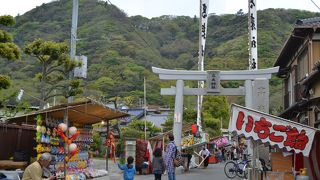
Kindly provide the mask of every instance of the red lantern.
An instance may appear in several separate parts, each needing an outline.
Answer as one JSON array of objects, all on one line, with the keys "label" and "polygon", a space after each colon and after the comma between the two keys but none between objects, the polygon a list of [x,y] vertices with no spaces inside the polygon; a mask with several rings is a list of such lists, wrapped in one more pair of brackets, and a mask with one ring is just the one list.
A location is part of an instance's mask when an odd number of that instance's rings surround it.
[{"label": "red lantern", "polygon": [[193,136],[194,135],[195,135],[197,131],[197,125],[196,124],[192,124],[191,128]]}]

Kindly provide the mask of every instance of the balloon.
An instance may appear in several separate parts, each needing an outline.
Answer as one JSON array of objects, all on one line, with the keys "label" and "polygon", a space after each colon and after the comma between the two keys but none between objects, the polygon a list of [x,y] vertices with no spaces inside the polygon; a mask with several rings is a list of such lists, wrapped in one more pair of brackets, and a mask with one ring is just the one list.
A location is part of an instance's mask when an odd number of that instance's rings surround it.
[{"label": "balloon", "polygon": [[69,136],[73,136],[77,131],[77,128],[75,127],[70,127],[69,130]]},{"label": "balloon", "polygon": [[36,126],[36,130],[37,132],[41,132],[41,126]]},{"label": "balloon", "polygon": [[80,133],[79,131],[76,131],[75,134],[72,135],[70,139],[70,141],[74,141]]},{"label": "balloon", "polygon": [[74,143],[73,143],[69,145],[69,150],[70,152],[74,152],[77,148],[77,145]]},{"label": "balloon", "polygon": [[46,127],[45,126],[41,126],[41,133],[44,134],[46,133]]},{"label": "balloon", "polygon": [[63,123],[60,123],[58,126],[60,130],[62,130],[64,133],[67,129],[67,125]]}]

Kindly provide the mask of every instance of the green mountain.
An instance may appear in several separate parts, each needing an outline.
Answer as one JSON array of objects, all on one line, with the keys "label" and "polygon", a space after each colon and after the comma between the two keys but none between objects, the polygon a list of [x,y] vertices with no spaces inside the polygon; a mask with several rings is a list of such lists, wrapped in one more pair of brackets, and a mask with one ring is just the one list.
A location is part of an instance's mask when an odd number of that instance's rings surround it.
[{"label": "green mountain", "polygon": [[[149,104],[173,105],[173,97],[160,97],[160,87],[168,87],[175,82],[161,82],[151,71],[151,66],[173,69],[197,69],[197,60],[199,23],[197,17],[177,16],[163,16],[150,19],[140,16],[129,17],[117,7],[106,2],[94,0],[80,0],[79,11],[77,53],[88,56],[88,77],[84,82],[85,90],[83,96],[90,96],[103,100],[117,96],[121,97],[130,105],[137,106],[143,97],[143,77],[147,78],[147,98]],[[208,22],[208,29],[206,47],[205,69],[234,70],[247,69],[248,56],[247,39],[247,15],[240,10],[235,14],[219,15],[210,15]],[[37,38],[69,43],[71,26],[72,0],[61,0],[42,5],[22,15],[16,17],[16,25],[6,29],[14,35],[15,42],[23,49],[26,44]],[[297,19],[319,16],[319,13],[314,13],[298,10],[269,9],[258,12],[258,42],[259,68],[271,67]],[[0,61],[0,73],[9,75],[14,81],[11,89],[2,92],[2,94],[22,88],[33,97],[38,95],[38,83],[33,79],[36,73],[40,72],[40,68],[34,58],[24,55],[22,61],[16,62]],[[279,108],[281,102],[277,101],[281,96],[281,80],[275,78],[271,79],[271,99],[272,109]],[[193,96],[186,100],[187,105],[193,106],[195,101]],[[237,86],[240,82],[230,82],[223,86]],[[187,82],[188,86],[196,86],[196,82]],[[29,98],[31,102],[36,102],[35,98]]]}]

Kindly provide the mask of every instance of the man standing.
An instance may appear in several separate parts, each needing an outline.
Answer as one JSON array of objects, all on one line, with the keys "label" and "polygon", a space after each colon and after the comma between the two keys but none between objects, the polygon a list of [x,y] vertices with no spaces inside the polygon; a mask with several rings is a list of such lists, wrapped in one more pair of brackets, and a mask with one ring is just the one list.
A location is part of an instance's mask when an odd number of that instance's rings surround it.
[{"label": "man standing", "polygon": [[23,176],[22,180],[54,180],[55,178],[56,177],[52,176],[46,179],[47,178],[42,178],[43,172],[43,168],[47,168],[49,165],[52,159],[51,155],[48,153],[43,153],[42,155],[41,153],[40,159],[31,164],[26,168],[24,173]]},{"label": "man standing", "polygon": [[205,159],[204,162],[204,168],[206,168],[208,166],[210,153],[208,149],[204,146],[203,149],[198,153]]},{"label": "man standing", "polygon": [[174,160],[176,156],[176,153],[177,149],[175,144],[174,143],[174,136],[171,134],[169,134],[169,139],[170,141],[168,145],[167,146],[166,151],[165,162],[167,169],[168,176],[168,180],[175,180],[175,171]]}]

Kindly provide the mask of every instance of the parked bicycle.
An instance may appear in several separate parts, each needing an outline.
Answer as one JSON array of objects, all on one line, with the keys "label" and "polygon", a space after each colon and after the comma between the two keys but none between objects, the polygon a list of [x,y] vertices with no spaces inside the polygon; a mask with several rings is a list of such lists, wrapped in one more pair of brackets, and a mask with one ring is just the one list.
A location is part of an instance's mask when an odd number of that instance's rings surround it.
[{"label": "parked bicycle", "polygon": [[247,169],[248,170],[250,160],[244,160],[240,161],[234,160],[236,161],[230,161],[226,163],[224,169],[225,175],[229,178],[235,178],[235,176],[237,176],[241,178],[247,178],[248,173]]}]

